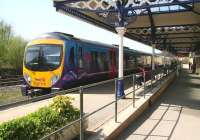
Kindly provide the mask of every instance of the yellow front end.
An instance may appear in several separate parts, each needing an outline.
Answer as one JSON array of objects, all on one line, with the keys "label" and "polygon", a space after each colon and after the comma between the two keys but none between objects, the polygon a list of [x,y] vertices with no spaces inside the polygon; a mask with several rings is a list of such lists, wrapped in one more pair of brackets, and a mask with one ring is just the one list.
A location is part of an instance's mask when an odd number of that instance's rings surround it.
[{"label": "yellow front end", "polygon": [[[60,66],[59,68],[53,71],[47,71],[43,72],[35,71],[28,70],[28,69],[24,67],[23,69],[23,73],[24,77],[28,77],[28,79],[26,80],[28,84],[32,87],[39,88],[51,88],[53,83],[52,84],[52,79],[53,77],[57,77],[57,79],[60,79],[62,72],[62,67]],[[31,80],[28,80],[29,79]]]},{"label": "yellow front end", "polygon": [[[49,45],[58,45],[62,46],[61,61],[59,67],[53,70],[43,71],[35,70],[31,70],[26,67],[24,63],[23,65],[23,75],[26,81],[29,85],[30,87],[35,88],[51,88],[54,83],[56,82],[52,83],[52,80],[57,80],[57,82],[60,78],[63,70],[64,60],[64,42],[63,40],[51,39],[37,39],[39,40],[34,40],[29,43],[26,49],[27,51],[27,48],[32,46],[35,45],[44,45],[42,44]],[[25,52],[26,54],[26,51]]]}]

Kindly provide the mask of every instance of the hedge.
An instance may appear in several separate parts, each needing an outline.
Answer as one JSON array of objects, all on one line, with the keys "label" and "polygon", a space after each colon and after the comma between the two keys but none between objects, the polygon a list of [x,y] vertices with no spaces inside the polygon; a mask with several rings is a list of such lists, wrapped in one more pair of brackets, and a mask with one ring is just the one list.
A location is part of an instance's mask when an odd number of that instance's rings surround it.
[{"label": "hedge", "polygon": [[50,106],[40,108],[39,110],[26,116],[6,122],[2,123],[0,126],[0,140],[35,140],[39,139],[48,134],[54,131],[72,121],[79,118],[80,113],[78,109],[73,107],[72,104],[72,98],[66,96],[62,96],[58,95],[60,96],[54,97],[53,102]]}]

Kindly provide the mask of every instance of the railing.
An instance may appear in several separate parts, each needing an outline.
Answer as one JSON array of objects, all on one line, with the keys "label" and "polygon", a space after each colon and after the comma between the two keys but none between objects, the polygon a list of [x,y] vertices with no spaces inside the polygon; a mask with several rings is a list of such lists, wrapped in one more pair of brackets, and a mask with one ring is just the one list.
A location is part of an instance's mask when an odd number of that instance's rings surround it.
[{"label": "railing", "polygon": [[[80,128],[79,132],[80,134],[80,140],[84,140],[84,133],[85,128],[84,125],[86,120],[91,116],[101,111],[107,107],[113,104],[114,104],[114,114],[115,122],[119,121],[118,120],[118,107],[120,100],[124,99],[125,98],[129,95],[132,94],[132,106],[135,107],[136,97],[136,91],[137,91],[142,88],[143,88],[143,92],[142,96],[139,97],[141,98],[145,98],[145,96],[148,90],[152,91],[155,85],[156,86],[162,83],[163,80],[171,74],[174,70],[172,69],[158,69],[160,70],[150,71],[144,71],[140,73],[132,74],[133,75],[124,76],[124,80],[130,78],[132,79],[132,91],[128,93],[121,97],[118,97],[116,91],[117,93],[117,82],[118,78],[113,79],[101,82],[88,85],[84,86],[80,86],[79,88],[76,88],[65,91],[60,92],[61,94],[63,93],[68,94],[74,92],[79,92],[79,96],[80,100],[79,104],[80,110],[80,118],[68,124],[57,130],[56,131],[49,134],[40,139],[41,140],[47,140],[56,135],[58,135],[66,129],[75,124],[79,122]],[[110,102],[104,105],[88,114],[84,114],[84,110],[83,105],[85,101],[83,98],[84,97],[86,93],[85,91],[90,88],[95,87],[100,85],[104,85],[111,82],[114,82],[115,84],[115,95],[113,101]],[[142,82],[143,84],[139,86],[138,85],[139,82]],[[142,75],[145,77],[144,78],[140,76]],[[149,75],[150,73],[150,78],[148,77]]]}]

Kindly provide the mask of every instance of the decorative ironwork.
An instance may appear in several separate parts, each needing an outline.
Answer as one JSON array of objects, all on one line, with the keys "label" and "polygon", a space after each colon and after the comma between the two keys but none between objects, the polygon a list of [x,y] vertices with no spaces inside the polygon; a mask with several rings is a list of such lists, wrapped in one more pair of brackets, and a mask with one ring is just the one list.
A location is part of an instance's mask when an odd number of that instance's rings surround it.
[{"label": "decorative ironwork", "polygon": [[86,1],[82,1],[73,3],[69,3],[68,6],[80,9],[83,9],[96,10],[102,9],[103,10],[113,9],[115,7],[116,9],[116,2],[111,0],[88,0]]},{"label": "decorative ironwork", "polygon": [[[200,26],[198,25],[194,25],[192,26],[179,26],[175,27],[177,26],[173,27],[160,27],[156,28],[156,34],[166,34],[179,33],[183,33],[196,32],[200,32]],[[151,33],[151,28],[144,28],[142,29],[129,29],[129,32],[137,34],[150,35]]]},{"label": "decorative ironwork", "polygon": [[[182,44],[173,44],[173,42],[178,42],[181,40],[185,40],[185,42],[194,42],[199,41],[199,37],[193,39],[194,36],[200,36],[200,26],[197,21],[194,23],[189,24],[185,23],[177,23],[180,25],[172,25],[168,24],[168,26],[158,27],[155,25],[161,25],[156,22],[148,27],[148,24],[144,24],[145,28],[134,28],[134,24],[128,25],[141,17],[141,21],[146,21],[147,15],[154,21],[155,14],[165,14],[169,13],[171,14],[175,12],[182,12],[183,15],[186,10],[186,14],[189,11],[193,13],[197,17],[200,11],[198,9],[200,0],[54,0],[54,5],[58,11],[62,11],[66,14],[67,13],[84,20],[94,24],[102,27],[111,31],[115,31],[115,27],[121,26],[126,26],[127,30],[125,36],[142,42],[150,44],[153,40],[152,36],[152,32],[154,32],[155,39],[158,45],[161,46],[164,40],[168,48],[168,44],[171,47],[175,47],[179,45],[184,45]],[[189,36],[189,40],[183,39]],[[139,25],[139,23],[136,24]]]},{"label": "decorative ironwork", "polygon": [[[71,7],[77,8],[79,9],[96,10],[100,9],[104,10],[115,9],[117,8],[116,1],[117,0],[68,0],[70,1],[66,1],[65,4]],[[124,6],[127,7],[131,8],[136,7],[140,7],[148,5],[153,5],[172,4],[185,3],[195,1],[193,0],[122,0]],[[66,0],[62,0],[64,1]]]},{"label": "decorative ironwork", "polygon": [[[106,12],[104,13],[96,13],[103,21],[104,19],[106,23],[110,24],[115,27],[121,26],[120,25],[119,21],[123,20],[121,19],[123,18],[118,14],[120,13],[114,12]],[[124,24],[123,22],[123,26],[125,26],[129,24],[130,22],[134,22],[136,20],[137,16],[136,12],[133,10],[125,10],[123,14],[124,19],[123,19]]]}]

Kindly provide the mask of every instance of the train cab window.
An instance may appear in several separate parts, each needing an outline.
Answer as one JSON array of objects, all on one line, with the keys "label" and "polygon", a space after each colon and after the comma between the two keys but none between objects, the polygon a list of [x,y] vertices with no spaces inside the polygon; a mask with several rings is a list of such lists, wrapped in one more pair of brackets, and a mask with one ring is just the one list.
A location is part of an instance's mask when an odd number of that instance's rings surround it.
[{"label": "train cab window", "polygon": [[78,66],[79,68],[83,68],[83,51],[82,47],[79,47],[78,50]]},{"label": "train cab window", "polygon": [[73,46],[70,50],[69,63],[70,66],[74,66],[74,50]]},{"label": "train cab window", "polygon": [[60,66],[62,57],[62,47],[58,45],[44,44],[40,44],[42,45],[33,45],[28,47],[25,52],[25,58],[24,63],[25,65],[28,69],[36,71],[36,70],[41,71],[54,70]]}]

